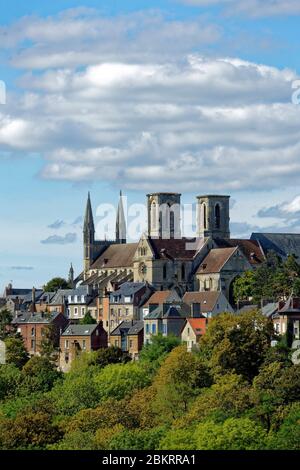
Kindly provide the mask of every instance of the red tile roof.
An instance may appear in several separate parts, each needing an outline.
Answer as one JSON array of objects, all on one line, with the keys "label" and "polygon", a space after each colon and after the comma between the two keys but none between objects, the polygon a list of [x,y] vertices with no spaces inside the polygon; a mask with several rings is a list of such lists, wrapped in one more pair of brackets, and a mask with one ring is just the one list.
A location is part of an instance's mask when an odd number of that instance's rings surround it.
[{"label": "red tile roof", "polygon": [[161,305],[167,302],[168,299],[172,292],[171,290],[166,290],[164,291],[160,291],[154,292],[147,302],[145,303],[144,307],[150,306],[148,305],[150,304],[156,304]]},{"label": "red tile roof", "polygon": [[191,327],[196,335],[197,336],[201,336],[205,334],[206,332],[207,325],[208,321],[206,318],[191,318],[187,319],[187,322]]}]

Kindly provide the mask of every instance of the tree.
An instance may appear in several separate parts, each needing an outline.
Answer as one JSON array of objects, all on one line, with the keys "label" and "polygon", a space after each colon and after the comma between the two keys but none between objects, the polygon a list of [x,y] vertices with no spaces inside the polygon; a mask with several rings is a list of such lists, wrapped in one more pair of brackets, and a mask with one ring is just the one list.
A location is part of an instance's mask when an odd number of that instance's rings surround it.
[{"label": "tree", "polygon": [[250,381],[257,375],[260,367],[264,361],[265,356],[269,348],[274,331],[272,323],[258,311],[252,311],[237,316],[232,314],[222,314],[215,318],[210,322],[205,336],[201,339],[200,346],[200,354],[207,359],[215,374],[223,374],[229,372],[235,372],[241,375]]},{"label": "tree", "polygon": [[187,352],[185,346],[178,346],[169,354],[160,368],[154,381],[153,385],[156,390],[156,397],[153,402],[154,408],[162,422],[170,422],[174,419],[180,416],[187,411],[188,405],[191,400],[199,391],[202,388],[210,386],[212,382],[208,369],[199,356],[195,354]]},{"label": "tree", "polygon": [[21,374],[19,369],[15,365],[11,364],[0,365],[0,401],[10,396],[13,396],[19,383]]},{"label": "tree", "polygon": [[48,281],[48,283],[44,285],[43,290],[46,292],[55,292],[60,289],[67,289],[71,288],[71,287],[67,281],[66,279],[60,277],[56,277]]},{"label": "tree", "polygon": [[102,348],[97,351],[93,354],[92,363],[97,365],[103,368],[104,367],[111,364],[120,364],[130,362],[132,358],[128,354],[124,352],[119,348],[115,346],[112,346],[108,348]]},{"label": "tree", "polygon": [[40,352],[41,356],[46,358],[51,361],[51,362],[56,363],[58,358],[59,352],[58,348],[55,345],[58,333],[53,324],[49,324],[43,328],[43,335],[42,339],[40,343]]},{"label": "tree", "polygon": [[55,382],[61,377],[61,373],[57,369],[55,365],[48,359],[45,357],[33,356],[24,366],[21,373],[22,387],[23,390],[27,390],[29,393],[36,392],[46,392],[51,390]]},{"label": "tree", "polygon": [[260,425],[246,417],[242,417],[240,418],[230,418],[222,423],[217,423],[213,421],[204,422],[198,425],[195,432],[195,437],[197,445],[197,450],[259,450],[266,447],[267,433]]},{"label": "tree", "polygon": [[167,432],[162,438],[159,445],[159,450],[196,450],[196,442],[194,434],[195,430],[193,428],[183,429],[172,429]]},{"label": "tree", "polygon": [[166,355],[172,351],[175,347],[179,346],[181,342],[180,339],[173,335],[163,336],[162,334],[158,334],[151,338],[151,343],[145,344],[140,354],[140,361],[143,361],[152,363],[156,361],[162,361]]},{"label": "tree", "polygon": [[10,311],[6,309],[2,309],[1,311],[0,309],[0,340],[5,340],[10,334],[10,329],[12,328],[11,323],[13,319],[13,315]]},{"label": "tree", "polygon": [[6,360],[7,364],[13,364],[20,369],[24,366],[29,359],[29,356],[26,349],[24,345],[23,339],[18,337],[11,337],[6,339],[5,343],[6,345]]},{"label": "tree", "polygon": [[246,271],[243,275],[239,276],[234,280],[233,285],[233,294],[235,303],[237,304],[241,301],[246,301],[253,296],[255,278],[255,274],[254,270],[250,271]]},{"label": "tree", "polygon": [[109,449],[114,450],[154,450],[158,448],[161,439],[165,431],[163,427],[158,427],[153,429],[143,430],[136,429],[134,430],[123,430],[114,436],[111,440],[109,444]]},{"label": "tree", "polygon": [[300,425],[299,427],[300,419],[300,403],[298,402],[291,406],[280,428],[277,433],[274,433],[270,436],[269,445],[270,448],[276,450],[300,450]]},{"label": "tree", "polygon": [[79,323],[82,325],[85,325],[96,324],[97,322],[95,318],[93,318],[90,311],[87,311],[87,312],[83,318],[81,319]]}]

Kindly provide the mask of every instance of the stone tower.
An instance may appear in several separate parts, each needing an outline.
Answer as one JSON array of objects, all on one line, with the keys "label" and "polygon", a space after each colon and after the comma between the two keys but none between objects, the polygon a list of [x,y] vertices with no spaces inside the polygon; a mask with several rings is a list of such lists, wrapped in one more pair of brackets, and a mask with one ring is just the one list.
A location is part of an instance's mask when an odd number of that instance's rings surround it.
[{"label": "stone tower", "polygon": [[74,269],[72,263],[71,264],[68,277],[68,282],[70,286],[70,288],[74,289]]},{"label": "stone tower", "polygon": [[94,259],[95,232],[94,222],[90,197],[90,193],[88,193],[88,198],[86,208],[84,223],[83,231],[84,253],[84,271],[87,271],[90,267]]},{"label": "stone tower", "polygon": [[177,193],[153,193],[147,195],[148,201],[148,236],[155,238],[161,238],[165,239],[176,238],[181,238],[181,194]]},{"label": "stone tower", "polygon": [[197,236],[201,238],[206,237],[210,237],[214,239],[221,238],[230,238],[230,230],[229,225],[230,221],[229,208],[229,202],[230,196],[212,195],[205,196],[197,196]]},{"label": "stone tower", "polygon": [[119,244],[126,244],[126,224],[124,212],[123,202],[122,191],[120,191],[120,196],[117,213],[116,224],[116,243]]}]

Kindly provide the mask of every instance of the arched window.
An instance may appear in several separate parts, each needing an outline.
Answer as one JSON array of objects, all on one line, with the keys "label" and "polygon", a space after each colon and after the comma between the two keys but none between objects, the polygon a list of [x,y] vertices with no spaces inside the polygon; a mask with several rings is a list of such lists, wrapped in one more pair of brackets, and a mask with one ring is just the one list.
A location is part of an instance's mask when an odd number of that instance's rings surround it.
[{"label": "arched window", "polygon": [[221,215],[220,206],[218,203],[215,207],[215,227],[218,229],[220,229],[220,223]]},{"label": "arched window", "polygon": [[170,210],[170,237],[173,238],[174,238],[175,222],[174,211],[172,210]]},{"label": "arched window", "polygon": [[152,202],[151,207],[151,229],[152,231],[156,231],[157,229],[157,207],[155,202]]},{"label": "arched window", "polygon": [[184,262],[181,266],[181,279],[184,280],[185,280],[186,274],[185,265]]},{"label": "arched window", "polygon": [[203,211],[202,209],[203,217],[203,225],[204,229],[207,229],[207,208],[205,203],[203,203],[202,207]]},{"label": "arched window", "polygon": [[167,277],[167,266],[168,265],[164,264],[163,269],[163,279],[166,279]]}]

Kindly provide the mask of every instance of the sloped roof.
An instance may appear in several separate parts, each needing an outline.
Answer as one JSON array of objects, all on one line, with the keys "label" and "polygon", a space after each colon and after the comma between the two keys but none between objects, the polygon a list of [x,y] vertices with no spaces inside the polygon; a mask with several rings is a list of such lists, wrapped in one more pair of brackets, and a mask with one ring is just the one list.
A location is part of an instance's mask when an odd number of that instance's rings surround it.
[{"label": "sloped roof", "polygon": [[171,290],[165,290],[163,291],[157,291],[153,293],[149,299],[144,305],[144,307],[150,306],[148,305],[150,304],[157,304],[159,305],[164,303],[168,301],[169,297],[175,292]]},{"label": "sloped roof", "polygon": [[200,265],[197,272],[198,274],[213,273],[219,273],[225,264],[235,252],[237,249],[237,247],[232,247],[230,248],[216,248],[211,250]]},{"label": "sloped roof", "polygon": [[187,304],[181,303],[174,303],[172,304],[167,304],[159,305],[148,313],[144,319],[145,320],[157,319],[174,318],[187,318],[190,314],[190,308]]},{"label": "sloped roof", "polygon": [[204,291],[206,292],[186,292],[183,297],[182,301],[189,305],[191,305],[194,303],[200,303],[201,312],[209,312],[213,311],[214,308],[218,301],[220,294],[220,292],[208,291]]},{"label": "sloped roof", "polygon": [[192,260],[198,251],[195,249],[191,249],[187,250],[188,243],[191,244],[197,240],[195,239],[182,238],[180,239],[155,239],[149,237],[148,239],[151,246],[157,259],[166,259],[170,258],[175,259]]},{"label": "sloped roof", "polygon": [[90,269],[113,268],[128,267],[132,267],[133,263],[133,259],[139,243],[130,243],[128,244],[114,244],[109,246],[95,261],[92,265]]},{"label": "sloped roof", "polygon": [[252,265],[256,265],[261,263],[264,259],[264,255],[261,249],[259,242],[256,240],[250,239],[252,240],[242,239],[215,239],[215,243],[219,248],[234,247],[239,247],[241,251]]},{"label": "sloped roof", "polygon": [[22,324],[26,323],[33,324],[48,324],[55,320],[60,314],[60,312],[43,313],[39,313],[23,312],[23,313],[14,318],[12,322],[14,324]]},{"label": "sloped roof", "polygon": [[87,325],[76,325],[72,324],[67,327],[62,334],[62,336],[89,336],[95,331],[98,326],[97,324]]},{"label": "sloped roof", "polygon": [[207,326],[207,319],[205,318],[188,318],[186,322],[190,325],[194,332],[196,336],[201,336],[204,334],[205,334]]},{"label": "sloped roof", "polygon": [[144,322],[142,321],[130,321],[128,322],[124,321],[116,328],[109,334],[112,336],[118,336],[124,333],[127,335],[136,335],[140,333],[144,328]]},{"label": "sloped roof", "polygon": [[273,251],[276,253],[282,258],[286,258],[289,254],[293,254],[300,258],[300,234],[276,233],[252,233],[251,240],[255,240],[259,242],[266,255],[269,251]]}]

